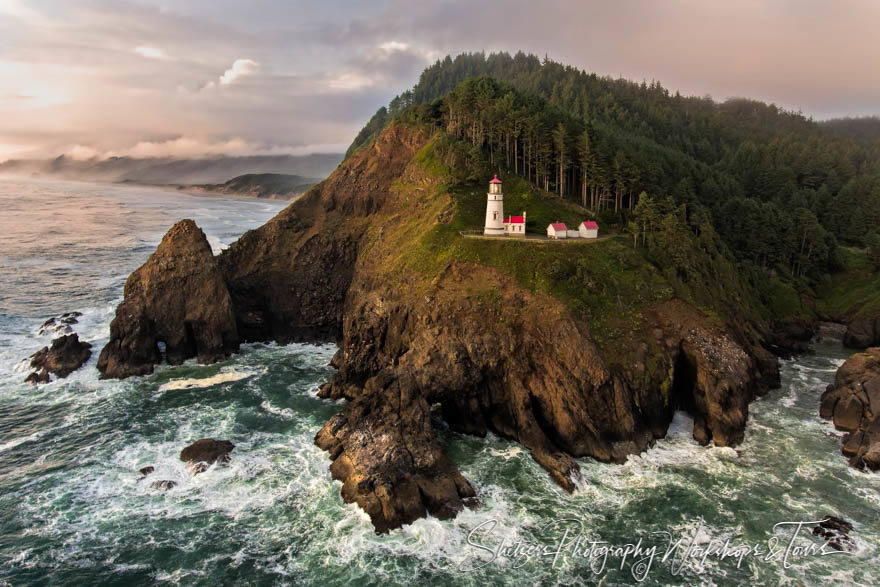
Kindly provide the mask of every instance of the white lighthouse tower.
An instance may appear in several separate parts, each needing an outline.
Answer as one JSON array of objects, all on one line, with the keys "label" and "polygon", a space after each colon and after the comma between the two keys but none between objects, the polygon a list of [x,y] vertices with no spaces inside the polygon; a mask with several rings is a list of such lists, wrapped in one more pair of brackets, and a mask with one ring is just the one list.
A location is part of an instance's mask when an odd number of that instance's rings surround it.
[{"label": "white lighthouse tower", "polygon": [[484,229],[484,235],[497,236],[504,236],[506,233],[504,224],[503,205],[503,195],[501,187],[502,183],[495,174],[494,178],[490,181],[489,190],[487,194],[487,204],[486,217]]}]

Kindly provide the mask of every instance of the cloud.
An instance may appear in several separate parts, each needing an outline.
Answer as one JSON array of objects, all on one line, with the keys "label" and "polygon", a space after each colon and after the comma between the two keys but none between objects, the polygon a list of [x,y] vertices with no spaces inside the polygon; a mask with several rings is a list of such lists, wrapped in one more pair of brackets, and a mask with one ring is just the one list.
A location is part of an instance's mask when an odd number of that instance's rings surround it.
[{"label": "cloud", "polygon": [[133,153],[180,154],[288,151],[348,143],[379,106],[417,82],[420,72],[436,59],[466,51],[528,51],[605,76],[656,79],[672,91],[719,98],[740,95],[771,101],[818,117],[880,113],[880,47],[873,28],[880,19],[880,0],[846,0],[846,10],[820,0],[742,0],[736,3],[704,0],[637,1],[489,0],[478,3],[461,0],[359,2],[351,0],[317,3],[260,1],[258,10],[252,4],[210,0],[170,3],[166,0],[68,2],[64,0],[0,0],[0,160],[8,153],[28,150],[31,155]]},{"label": "cloud", "polygon": [[427,61],[433,61],[443,56],[443,52],[434,50],[430,50],[423,47],[415,46],[409,43],[395,40],[380,43],[376,47],[377,51],[373,52],[374,56],[387,59],[397,53],[402,53],[420,57]]},{"label": "cloud", "polygon": [[144,57],[149,58],[163,60],[172,60],[172,58],[165,53],[162,49],[146,46],[139,46],[133,49],[133,52]]},{"label": "cloud", "polygon": [[351,91],[358,91],[373,85],[373,79],[367,75],[356,71],[348,71],[335,74],[331,73],[327,75],[325,82],[326,86],[334,90]]},{"label": "cloud", "polygon": [[273,155],[303,155],[313,153],[336,153],[344,151],[348,144],[314,144],[293,146],[281,145],[271,145],[257,141],[249,141],[239,137],[223,140],[214,140],[183,136],[161,141],[142,141],[128,148],[112,150],[102,153],[78,144],[62,152],[77,158],[92,158],[105,159],[111,157],[152,158],[195,158],[221,155],[230,156]]},{"label": "cloud", "polygon": [[27,6],[19,0],[0,0],[0,14],[4,14],[21,20],[22,21],[34,24],[44,22],[44,18],[35,10]]},{"label": "cloud", "polygon": [[260,64],[250,59],[236,59],[230,68],[225,71],[219,79],[220,85],[229,85],[244,77],[257,73],[260,69]]}]

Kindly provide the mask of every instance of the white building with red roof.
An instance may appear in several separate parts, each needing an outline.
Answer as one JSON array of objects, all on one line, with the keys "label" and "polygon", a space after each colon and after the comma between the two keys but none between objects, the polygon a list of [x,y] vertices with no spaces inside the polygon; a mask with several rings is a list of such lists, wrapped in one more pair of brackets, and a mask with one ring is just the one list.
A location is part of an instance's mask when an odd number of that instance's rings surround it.
[{"label": "white building with red roof", "polygon": [[578,231],[581,238],[594,239],[598,238],[598,233],[599,225],[594,221],[589,220],[587,221],[583,221],[578,227]]},{"label": "white building with red roof", "polygon": [[510,216],[504,220],[506,235],[516,237],[525,237],[526,215],[525,210],[521,216]]},{"label": "white building with red roof", "polygon": [[567,238],[567,228],[565,223],[560,222],[556,222],[548,225],[547,230],[547,237],[553,239],[562,239]]}]

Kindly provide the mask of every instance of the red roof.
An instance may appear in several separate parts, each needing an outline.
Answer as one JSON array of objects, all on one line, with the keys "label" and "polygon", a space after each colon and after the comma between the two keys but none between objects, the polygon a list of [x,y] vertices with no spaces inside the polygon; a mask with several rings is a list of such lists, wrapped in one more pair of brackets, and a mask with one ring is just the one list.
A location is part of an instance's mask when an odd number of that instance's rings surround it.
[{"label": "red roof", "polygon": [[558,223],[552,223],[551,226],[553,229],[557,231],[562,230],[567,230],[567,228],[565,224],[561,222],[556,222]]},{"label": "red roof", "polygon": [[582,222],[583,226],[588,229],[597,229],[599,228],[598,224],[594,221],[586,221]]},{"label": "red roof", "polygon": [[510,216],[509,218],[509,222],[515,224],[523,224],[525,221],[523,216]]},{"label": "red roof", "polygon": [[502,183],[501,180],[498,179],[497,174],[495,174],[493,179],[491,181],[490,179],[490,184],[498,184]]}]

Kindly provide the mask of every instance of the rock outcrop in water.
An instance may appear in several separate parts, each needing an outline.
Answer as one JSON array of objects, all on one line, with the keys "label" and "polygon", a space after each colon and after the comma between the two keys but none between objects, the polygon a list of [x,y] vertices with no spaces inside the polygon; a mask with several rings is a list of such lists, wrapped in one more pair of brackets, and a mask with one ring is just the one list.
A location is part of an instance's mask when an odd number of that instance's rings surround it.
[{"label": "rock outcrop in water", "polygon": [[81,312],[68,312],[60,315],[51,317],[42,324],[39,330],[39,334],[43,335],[51,333],[58,335],[71,334],[73,331],[71,326],[78,323],[78,318],[82,316]]},{"label": "rock outcrop in water", "polygon": [[821,398],[820,414],[823,418],[832,420],[836,429],[848,432],[843,441],[842,454],[847,457],[852,466],[861,469],[867,468],[873,470],[880,469],[880,406],[880,347],[875,347],[851,357],[838,369],[834,383],[828,386]]},{"label": "rock outcrop in water", "polygon": [[172,489],[177,486],[177,482],[170,480],[158,480],[151,483],[150,486],[153,489],[162,490],[166,491]]},{"label": "rock outcrop in water", "polygon": [[[634,356],[624,363],[600,351],[589,328],[564,302],[538,289],[526,289],[503,271],[471,261],[449,260],[440,271],[421,272],[401,266],[400,260],[427,226],[448,222],[454,212],[449,198],[434,196],[437,179],[426,173],[415,157],[429,139],[423,132],[398,123],[383,131],[373,145],[354,154],[330,177],[259,229],[248,232],[215,260],[230,298],[239,340],[334,341],[341,347],[332,363],[339,370],[320,392],[323,397],[348,399],[347,406],[321,429],[315,441],[331,455],[331,474],[343,482],[342,496],[367,511],[377,531],[386,531],[428,514],[447,518],[476,501],[475,491],[440,446],[431,418],[442,417],[453,431],[482,436],[490,432],[520,442],[558,485],[572,492],[580,475],[575,457],[589,456],[604,462],[621,462],[663,437],[676,409],[686,409],[694,418],[694,437],[703,444],[734,445],[742,440],[751,399],[778,383],[776,360],[747,329],[732,330],[685,302],[673,300],[647,306],[645,326],[614,343]],[[154,330],[179,327],[180,313],[163,314],[136,312],[155,296],[149,287],[129,293],[128,285],[113,339],[120,348],[151,349],[155,344]],[[156,355],[110,350],[117,369],[104,371],[106,376],[143,371]],[[195,275],[214,274],[215,259],[200,255],[203,271],[188,264],[177,278],[187,288]]]},{"label": "rock outcrop in water", "polygon": [[36,370],[25,379],[25,382],[34,384],[50,382],[50,373],[62,378],[66,377],[85,363],[91,356],[91,344],[79,340],[78,334],[72,333],[54,339],[50,346],[44,347],[31,356],[30,367]]},{"label": "rock outcrop in water", "polygon": [[231,451],[236,447],[233,443],[227,440],[218,440],[207,438],[203,438],[188,446],[183,449],[180,454],[180,459],[188,464],[189,469],[194,475],[206,471],[211,464],[218,463],[224,464],[229,462]]},{"label": "rock outcrop in water", "polygon": [[98,366],[103,378],[120,378],[151,373],[155,364],[162,361],[159,343],[164,343],[166,361],[173,366],[196,356],[201,363],[210,363],[224,358],[238,349],[238,337],[231,299],[205,235],[192,220],[182,220],[171,228],[146,263],[128,277],[124,290],[124,297],[110,326],[110,339],[99,357]]},{"label": "rock outcrop in water", "polygon": [[855,550],[855,543],[849,535],[853,530],[852,524],[845,520],[839,517],[831,515],[826,515],[818,524],[813,527],[812,534],[820,537],[825,540],[828,545],[835,550],[851,552]]}]

